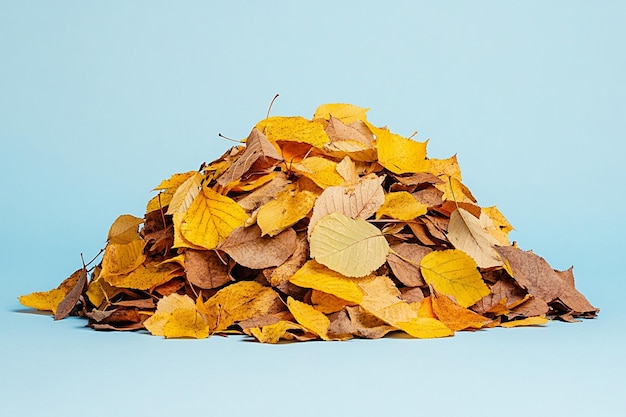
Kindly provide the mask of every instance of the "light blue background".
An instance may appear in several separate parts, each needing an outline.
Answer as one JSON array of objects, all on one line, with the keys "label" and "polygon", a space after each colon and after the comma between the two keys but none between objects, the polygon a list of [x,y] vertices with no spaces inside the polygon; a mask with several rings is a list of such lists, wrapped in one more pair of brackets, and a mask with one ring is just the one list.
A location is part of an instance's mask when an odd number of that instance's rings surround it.
[{"label": "light blue background", "polygon": [[[624,282],[623,263],[626,99],[626,3],[620,1],[318,2],[0,1],[0,245],[0,411],[1,415],[52,416],[85,413],[95,417],[112,415],[272,415],[508,415],[622,416],[626,408]],[[220,156],[231,144],[216,135],[243,138],[266,111],[273,94],[280,93],[271,114],[311,116],[317,105],[328,102],[346,102],[370,108],[369,120],[406,136],[418,129],[418,141],[430,138],[428,155],[441,159],[457,153],[465,181],[483,206],[496,204],[517,229],[511,236],[523,249],[532,249],[560,270],[574,264],[578,288],[602,310],[598,319],[576,324],[553,323],[544,328],[495,329],[438,340],[395,339],[272,346],[243,342],[240,338],[168,341],[135,333],[101,333],[82,328],[84,320],[70,319],[58,323],[45,316],[24,313],[16,299],[21,294],[53,288],[80,265],[80,252],[88,259],[103,247],[110,223],[122,212],[141,216],[154,186],[173,173],[191,170]]]}]

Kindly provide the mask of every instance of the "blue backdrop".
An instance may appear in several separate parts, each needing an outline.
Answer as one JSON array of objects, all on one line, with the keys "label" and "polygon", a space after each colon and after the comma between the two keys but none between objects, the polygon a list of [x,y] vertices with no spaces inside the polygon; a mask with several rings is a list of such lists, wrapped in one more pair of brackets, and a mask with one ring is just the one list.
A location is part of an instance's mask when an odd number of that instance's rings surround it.
[{"label": "blue backdrop", "polygon": [[[431,2],[423,1],[210,2],[116,1],[0,1],[0,246],[0,370],[0,412],[4,415],[65,415],[72,409],[103,417],[115,409],[132,416],[206,412],[215,415],[249,412],[261,415],[383,415],[451,413],[520,416],[528,413],[618,416],[626,407],[624,370],[623,260],[626,105],[625,3],[620,1]],[[496,329],[439,340],[386,340],[268,346],[217,337],[202,341],[168,341],[139,334],[99,333],[81,328],[85,322],[73,319],[55,323],[48,317],[23,312],[16,299],[21,294],[53,288],[80,265],[80,252],[89,258],[103,248],[110,223],[122,212],[142,216],[153,187],[173,173],[191,170],[220,156],[231,144],[217,134],[242,139],[264,115],[273,95],[280,93],[271,114],[311,116],[319,103],[346,102],[370,108],[369,120],[406,136],[418,130],[417,140],[429,139],[429,156],[443,159],[457,153],[465,181],[482,206],[497,205],[517,230],[510,235],[524,249],[532,249],[560,270],[574,264],[578,287],[601,312],[598,319],[577,324],[552,323],[545,328]]]}]

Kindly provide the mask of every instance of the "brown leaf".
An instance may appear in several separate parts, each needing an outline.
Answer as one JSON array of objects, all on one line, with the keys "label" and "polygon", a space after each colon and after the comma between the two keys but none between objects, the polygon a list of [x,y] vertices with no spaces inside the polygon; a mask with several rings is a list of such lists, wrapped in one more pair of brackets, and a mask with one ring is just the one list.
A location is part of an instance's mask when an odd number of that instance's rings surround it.
[{"label": "brown leaf", "polygon": [[555,271],[562,280],[563,284],[563,292],[558,297],[561,302],[569,309],[573,317],[594,317],[599,311],[599,309],[591,305],[584,295],[577,290],[575,286],[573,271],[573,267],[571,267],[567,270],[563,271]]},{"label": "brown leaf", "polygon": [[240,227],[236,229],[230,234],[226,240],[219,245],[219,249],[225,252],[241,265],[245,266],[252,269],[261,269],[271,267],[278,266],[285,262],[295,251],[297,244],[297,238],[296,233],[292,228],[288,228],[273,237],[267,236],[261,236],[262,232],[258,225],[254,225],[249,227]]},{"label": "brown leaf", "polygon": [[513,273],[513,279],[530,294],[541,299],[549,304],[562,294],[564,285],[563,281],[544,259],[536,255],[530,251],[526,252],[514,247],[495,246],[495,250],[509,263]]},{"label": "brown leaf", "polygon": [[224,186],[243,177],[253,165],[257,164],[259,169],[264,169],[282,160],[282,158],[272,143],[266,137],[263,133],[254,127],[246,141],[246,147],[244,151],[233,164],[224,171],[217,179],[217,183]]},{"label": "brown leaf", "polygon": [[215,251],[186,249],[184,253],[185,258],[185,270],[187,279],[194,285],[200,288],[207,289],[211,289],[220,287],[231,280],[228,271],[228,265],[223,262]]},{"label": "brown leaf", "polygon": [[406,243],[391,245],[392,252],[388,256],[387,261],[392,270],[395,277],[403,284],[409,287],[417,287],[426,285],[421,273],[419,266],[422,259],[425,255],[432,251],[430,248],[416,244]]},{"label": "brown leaf", "polygon": [[83,268],[78,271],[79,275],[76,285],[71,289],[63,299],[57,306],[56,311],[54,315],[54,319],[57,320],[63,319],[67,317],[76,305],[80,297],[86,289],[87,283],[87,271],[84,265]]}]

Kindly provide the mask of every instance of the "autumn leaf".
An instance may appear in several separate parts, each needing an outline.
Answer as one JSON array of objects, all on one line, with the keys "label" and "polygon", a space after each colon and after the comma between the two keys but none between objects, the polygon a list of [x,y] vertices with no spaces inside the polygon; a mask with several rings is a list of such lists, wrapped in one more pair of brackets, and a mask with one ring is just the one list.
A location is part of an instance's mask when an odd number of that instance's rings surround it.
[{"label": "autumn leaf", "polygon": [[286,229],[272,238],[263,236],[260,227],[254,225],[249,227],[240,227],[236,229],[219,245],[219,249],[225,252],[233,258],[239,264],[254,269],[262,269],[280,265],[287,260],[294,251],[297,244],[297,239],[296,232],[291,228]]},{"label": "autumn leaf", "polygon": [[209,327],[204,317],[198,310],[194,301],[188,296],[175,293],[162,298],[158,303],[156,312],[149,318],[144,323],[145,328],[153,335],[158,336],[164,336],[167,338],[181,338],[185,337],[196,338],[206,338],[209,334]]},{"label": "autumn leaf", "polygon": [[337,297],[357,304],[361,302],[363,298],[363,292],[358,285],[359,281],[364,280],[373,279],[373,277],[358,278],[348,277],[332,270],[320,264],[314,260],[309,260],[288,280],[292,283],[301,287],[315,289],[333,295]]},{"label": "autumn leaf", "polygon": [[487,230],[483,229],[482,225],[479,219],[475,217],[467,211],[460,207],[451,213],[448,229],[448,238],[455,248],[463,251],[472,257],[480,268],[486,268],[504,265],[494,247],[498,242]]},{"label": "autumn leaf", "polygon": [[467,308],[490,293],[489,289],[483,281],[480,273],[478,272],[476,263],[470,256],[459,250],[453,249],[454,250],[434,251],[426,255],[421,261],[420,268],[425,281],[437,291],[443,294],[453,297],[460,306]]},{"label": "autumn leaf", "polygon": [[294,186],[287,186],[271,200],[261,206],[257,214],[257,222],[262,231],[262,235],[276,236],[284,230],[304,218],[312,209],[317,195],[309,191],[299,190]]},{"label": "autumn leaf", "polygon": [[328,120],[332,117],[336,118],[345,124],[349,124],[358,120],[365,121],[368,108],[362,108],[351,104],[339,103],[329,103],[331,104],[320,105],[316,110],[312,119],[316,119],[320,118]]},{"label": "autumn leaf", "polygon": [[329,140],[328,136],[324,130],[323,125],[317,122],[308,120],[302,117],[284,117],[279,116],[275,117],[270,117],[259,122],[255,127],[266,136],[268,140],[274,142],[283,141],[305,143],[321,149]]},{"label": "autumn leaf", "polygon": [[315,201],[313,212],[309,222],[308,233],[310,235],[313,228],[319,219],[331,213],[336,212],[343,214],[353,219],[360,219],[364,220],[372,216],[385,201],[385,195],[381,183],[382,179],[378,177],[366,177],[353,187],[337,186],[327,187]]},{"label": "autumn leaf", "polygon": [[379,219],[385,216],[399,220],[412,220],[427,213],[428,206],[419,202],[409,193],[405,191],[400,191],[398,192],[390,192],[385,195],[385,202],[376,212],[376,218]]},{"label": "autumn leaf", "polygon": [[344,181],[343,179],[337,170],[337,162],[321,157],[314,156],[304,159],[300,162],[295,162],[291,164],[291,169],[303,176],[310,179],[321,188],[324,189],[328,187],[341,185]]},{"label": "autumn leaf", "polygon": [[288,297],[287,302],[287,306],[298,323],[308,330],[325,340],[329,339],[327,334],[330,324],[330,320],[322,313],[310,305],[296,300],[291,297]]},{"label": "autumn leaf", "polygon": [[387,169],[395,174],[412,173],[421,172],[426,170],[428,165],[426,158],[426,142],[417,142],[393,133],[386,129],[376,128],[373,132],[376,137],[376,144],[378,151],[378,162]]},{"label": "autumn leaf", "polygon": [[197,172],[192,175],[177,188],[172,197],[166,214],[173,214],[179,212],[185,213],[196,197],[200,193],[201,187],[201,182],[204,177],[201,173]]},{"label": "autumn leaf", "polygon": [[225,240],[228,235],[236,228],[243,225],[248,216],[244,209],[229,197],[219,194],[210,188],[204,187],[201,193],[196,197],[186,213],[181,224],[181,228],[182,236],[190,242],[206,249],[214,249],[218,245]]},{"label": "autumn leaf", "polygon": [[364,220],[352,219],[340,213],[331,213],[320,219],[312,230],[310,238],[310,249],[312,258],[333,270],[350,277],[363,277],[374,271],[384,263],[389,252],[389,245],[379,229]]},{"label": "autumn leaf", "polygon": [[26,307],[28,307],[43,311],[51,311],[55,316],[57,311],[57,307],[74,287],[75,288],[84,270],[81,268],[64,280],[57,288],[43,292],[34,292],[27,295],[23,295],[19,297],[19,302]]}]

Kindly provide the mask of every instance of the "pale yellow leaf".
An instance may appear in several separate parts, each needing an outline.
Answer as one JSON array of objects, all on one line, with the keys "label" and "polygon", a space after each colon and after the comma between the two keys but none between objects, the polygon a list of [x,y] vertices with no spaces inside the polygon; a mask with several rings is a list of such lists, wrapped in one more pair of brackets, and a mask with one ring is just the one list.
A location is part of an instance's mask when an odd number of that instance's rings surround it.
[{"label": "pale yellow leaf", "polygon": [[318,262],[341,274],[351,277],[364,277],[377,269],[384,263],[389,252],[389,245],[379,229],[364,220],[350,218],[340,213],[335,212],[329,214],[317,221],[311,233],[310,239],[310,255]]},{"label": "pale yellow leaf", "polygon": [[162,209],[169,205],[174,194],[178,187],[190,177],[197,173],[197,171],[192,171],[185,173],[177,173],[168,179],[161,182],[154,190],[162,190],[159,194],[153,197],[148,203],[146,209],[146,213]]},{"label": "pale yellow leaf", "polygon": [[469,255],[475,260],[477,265],[482,268],[486,268],[503,265],[501,258],[496,251],[494,247],[498,242],[489,232],[483,228],[480,220],[464,209],[459,207],[451,213],[448,229],[448,238],[455,248],[463,251]]},{"label": "pale yellow leaf", "polygon": [[284,320],[281,320],[276,323],[260,327],[249,328],[248,330],[260,343],[270,343],[272,344],[277,343],[282,339],[290,340],[293,339],[293,335],[288,332],[291,330],[305,330],[302,326],[292,322]]},{"label": "pale yellow leaf", "polygon": [[201,173],[197,172],[192,175],[176,189],[169,204],[169,206],[166,214],[172,214],[178,212],[186,212],[189,207],[200,192],[201,186],[201,182],[204,176]]}]

